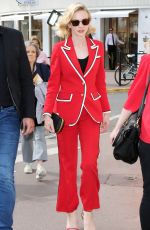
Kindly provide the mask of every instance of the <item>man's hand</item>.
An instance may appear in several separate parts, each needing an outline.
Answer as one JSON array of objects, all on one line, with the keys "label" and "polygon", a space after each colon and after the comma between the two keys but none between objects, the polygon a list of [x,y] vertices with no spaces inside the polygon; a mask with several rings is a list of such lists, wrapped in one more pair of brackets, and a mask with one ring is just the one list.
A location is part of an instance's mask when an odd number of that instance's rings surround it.
[{"label": "man's hand", "polygon": [[22,135],[27,135],[33,132],[34,131],[35,123],[34,125],[34,120],[31,118],[23,118],[22,123],[22,130],[21,128]]},{"label": "man's hand", "polygon": [[107,50],[106,53],[109,59],[111,59],[110,55],[109,54]]}]

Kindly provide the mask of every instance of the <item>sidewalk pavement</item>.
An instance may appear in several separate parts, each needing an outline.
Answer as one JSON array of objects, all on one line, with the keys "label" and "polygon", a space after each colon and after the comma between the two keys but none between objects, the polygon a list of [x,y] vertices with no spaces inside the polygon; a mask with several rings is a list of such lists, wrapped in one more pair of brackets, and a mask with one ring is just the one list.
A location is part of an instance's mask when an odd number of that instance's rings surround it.
[{"label": "sidewalk pavement", "polygon": [[108,93],[119,92],[126,92],[129,90],[130,84],[133,82],[131,81],[132,82],[128,85],[124,86],[120,86],[115,82],[114,75],[114,71],[112,70],[106,70],[106,81],[107,91]]}]

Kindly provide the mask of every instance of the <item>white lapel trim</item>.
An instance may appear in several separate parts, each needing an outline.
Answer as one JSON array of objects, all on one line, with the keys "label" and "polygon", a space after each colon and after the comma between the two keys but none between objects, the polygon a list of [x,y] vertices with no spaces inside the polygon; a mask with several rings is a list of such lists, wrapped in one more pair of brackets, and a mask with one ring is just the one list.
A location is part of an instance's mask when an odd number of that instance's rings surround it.
[{"label": "white lapel trim", "polygon": [[67,44],[68,40],[66,38],[64,46],[61,47],[61,48],[63,52],[70,64],[78,75],[83,82],[85,83],[85,82],[82,76],[79,72],[78,70],[74,65],[69,57],[65,51],[66,50],[71,50],[71,46],[70,48]]},{"label": "white lapel trim", "polygon": [[86,77],[93,67],[97,58],[101,57],[99,56],[97,56],[98,50],[99,48],[100,47],[96,45],[92,39],[89,40],[91,41],[93,45],[92,44],[91,49],[96,49],[96,51],[94,59],[91,66],[90,67],[84,75],[84,79]]},{"label": "white lapel trim", "polygon": [[67,38],[65,41],[64,47],[63,48],[67,50],[71,50],[71,46],[70,48],[67,44],[68,40]]},{"label": "white lapel trim", "polygon": [[78,117],[76,121],[74,122],[76,123],[70,124],[68,125],[70,126],[74,126],[78,121],[81,115],[83,109],[86,96],[86,93],[87,89],[85,80],[83,78],[76,68],[73,64],[71,60],[65,51],[66,50],[71,50],[71,47],[67,46],[67,42],[68,40],[66,39],[64,46],[61,47],[62,51],[66,57],[70,64],[78,75],[83,83],[84,83],[84,96],[82,102],[82,103]]},{"label": "white lapel trim", "polygon": [[[78,75],[83,82],[84,82],[83,78],[77,69],[73,64],[71,60],[65,51],[66,47],[61,47],[61,48],[63,52],[70,64]],[[71,49],[66,49],[69,50]]]}]

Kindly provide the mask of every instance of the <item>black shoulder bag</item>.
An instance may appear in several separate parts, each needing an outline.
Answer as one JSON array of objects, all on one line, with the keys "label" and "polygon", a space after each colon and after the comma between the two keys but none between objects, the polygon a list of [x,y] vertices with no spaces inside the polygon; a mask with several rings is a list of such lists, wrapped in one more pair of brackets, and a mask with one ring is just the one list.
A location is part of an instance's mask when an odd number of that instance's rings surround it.
[{"label": "black shoulder bag", "polygon": [[112,145],[114,147],[113,154],[115,159],[117,160],[121,160],[127,163],[132,164],[136,162],[138,158],[139,153],[138,150],[138,146],[140,130],[140,123],[142,115],[144,109],[146,96],[150,82],[150,76],[148,80],[148,81],[141,104],[137,112],[131,114],[129,118],[127,120],[122,126],[115,139]]}]

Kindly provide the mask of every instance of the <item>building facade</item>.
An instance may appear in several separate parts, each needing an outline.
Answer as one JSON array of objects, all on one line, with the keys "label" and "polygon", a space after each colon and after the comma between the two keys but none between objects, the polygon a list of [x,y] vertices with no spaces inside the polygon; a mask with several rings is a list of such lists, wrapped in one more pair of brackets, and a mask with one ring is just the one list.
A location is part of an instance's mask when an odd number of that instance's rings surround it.
[{"label": "building facade", "polygon": [[[125,45],[121,49],[126,53],[133,53],[145,50],[144,49],[143,42],[150,37],[150,0],[128,0],[124,1],[118,0],[108,0],[106,1],[100,0],[99,1],[95,0],[91,1],[89,0],[80,1],[85,4],[92,13],[92,23],[96,28],[96,34],[93,35],[104,42],[106,34],[108,33],[109,27],[113,27],[120,39],[124,41]],[[70,0],[57,0],[53,1],[45,0],[4,0],[3,3],[3,7],[0,8],[0,24],[6,26],[15,28],[21,30],[23,34],[25,40],[29,40],[31,35],[37,35],[42,43],[43,49],[50,57],[53,44],[58,40],[52,27],[47,24],[47,20],[52,10],[55,9],[60,12],[63,12],[66,7],[70,4]]]}]

